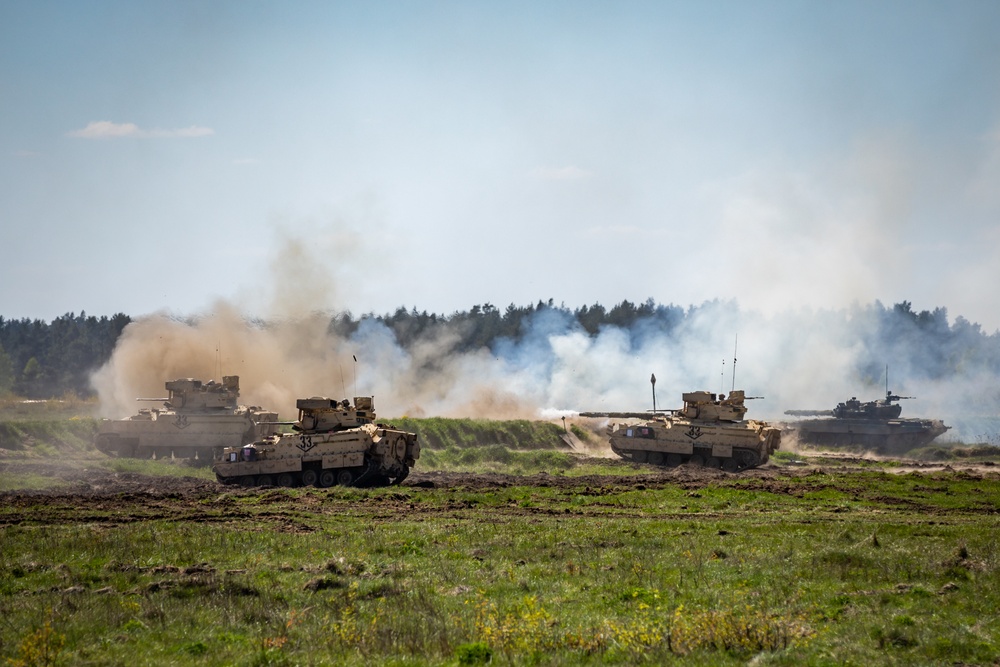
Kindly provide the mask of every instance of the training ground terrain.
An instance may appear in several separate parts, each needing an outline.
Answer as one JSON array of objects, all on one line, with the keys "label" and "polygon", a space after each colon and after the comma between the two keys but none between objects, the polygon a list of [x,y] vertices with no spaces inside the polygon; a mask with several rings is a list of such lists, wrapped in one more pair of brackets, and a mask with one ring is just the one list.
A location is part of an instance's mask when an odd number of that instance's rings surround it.
[{"label": "training ground terrain", "polygon": [[854,453],[782,452],[761,468],[735,474],[686,466],[670,469],[636,465],[608,457],[599,438],[580,432],[576,448],[540,444],[530,430],[511,430],[530,442],[489,442],[485,436],[429,447],[401,487],[242,489],[218,484],[207,466],[178,460],[140,461],[104,457],[89,445],[93,422],[66,419],[0,422],[0,665],[252,665],[667,664],[690,665],[1000,665],[1000,543],[1000,469],[991,448],[934,450],[932,458],[888,460]]}]

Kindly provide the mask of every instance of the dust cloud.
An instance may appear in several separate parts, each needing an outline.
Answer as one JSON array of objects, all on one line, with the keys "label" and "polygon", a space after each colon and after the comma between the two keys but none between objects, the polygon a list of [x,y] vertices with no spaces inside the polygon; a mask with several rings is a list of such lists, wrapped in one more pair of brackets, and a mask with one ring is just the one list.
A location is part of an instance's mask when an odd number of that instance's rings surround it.
[{"label": "dust cloud", "polygon": [[[136,413],[136,397],[162,397],[166,381],[182,377],[220,380],[222,375],[240,375],[241,403],[277,410],[283,418],[294,418],[297,397],[374,395],[376,411],[382,416],[560,419],[577,411],[642,410],[652,407],[651,373],[656,373],[657,408],[679,407],[681,392],[700,389],[719,392],[741,387],[751,397],[749,418],[785,420],[784,409],[828,409],[853,396],[869,401],[884,396],[886,365],[892,392],[917,398],[903,402],[903,416],[940,418],[955,428],[941,439],[988,440],[997,438],[1000,383],[987,364],[962,366],[960,373],[928,372],[925,350],[901,332],[877,324],[893,312],[877,304],[834,310],[796,309],[771,314],[742,309],[735,301],[712,301],[689,307],[669,330],[641,320],[629,329],[607,326],[594,336],[582,330],[569,310],[537,309],[518,340],[501,340],[490,349],[459,352],[465,332],[457,324],[447,325],[403,348],[390,329],[373,317],[361,317],[351,335],[341,335],[332,325],[339,277],[328,272],[322,243],[309,246],[290,240],[272,270],[273,283],[268,316],[252,320],[234,303],[219,301],[209,312],[182,319],[163,312],[138,319],[125,329],[108,363],[92,376],[104,416],[119,418]],[[297,271],[285,271],[290,257]]]}]

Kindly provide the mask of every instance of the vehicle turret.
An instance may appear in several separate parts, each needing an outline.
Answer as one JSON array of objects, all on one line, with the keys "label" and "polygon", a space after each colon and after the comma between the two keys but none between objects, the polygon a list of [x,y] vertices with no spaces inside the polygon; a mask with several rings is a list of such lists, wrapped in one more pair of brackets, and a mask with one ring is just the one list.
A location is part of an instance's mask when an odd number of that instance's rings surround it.
[{"label": "vehicle turret", "polygon": [[170,394],[165,401],[165,408],[181,411],[206,410],[231,410],[236,408],[239,395],[239,376],[224,376],[221,384],[213,381],[203,383],[199,380],[190,378],[180,379],[166,382],[165,387]]},{"label": "vehicle turret", "polygon": [[346,399],[341,400],[319,397],[297,399],[296,406],[299,412],[298,420],[292,424],[293,430],[306,433],[320,433],[355,428],[364,424],[374,423],[376,417],[373,407],[373,397],[355,397],[353,405]]}]

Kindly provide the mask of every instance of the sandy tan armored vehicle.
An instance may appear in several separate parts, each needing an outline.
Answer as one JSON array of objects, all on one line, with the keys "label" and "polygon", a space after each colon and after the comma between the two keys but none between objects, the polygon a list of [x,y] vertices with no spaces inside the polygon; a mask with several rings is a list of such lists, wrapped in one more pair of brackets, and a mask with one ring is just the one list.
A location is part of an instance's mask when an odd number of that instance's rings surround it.
[{"label": "sandy tan armored vehicle", "polygon": [[165,382],[168,398],[140,398],[139,401],[163,401],[163,408],[141,409],[137,414],[123,420],[101,420],[94,445],[104,453],[123,457],[192,458],[209,461],[219,456],[224,448],[250,443],[276,433],[277,413],[254,406],[238,405],[239,376],[224,376],[221,384],[188,378]]},{"label": "sandy tan armored vehicle", "polygon": [[222,458],[212,466],[219,482],[247,486],[291,486],[374,485],[392,482],[398,484],[406,477],[419,456],[420,450],[416,434],[399,430],[391,426],[377,423],[372,397],[355,397],[353,406],[347,399],[340,401],[327,398],[316,397],[297,400],[298,420],[292,424],[293,432],[276,435],[246,446],[225,448]]},{"label": "sandy tan armored vehicle", "polygon": [[765,422],[744,419],[747,410],[744,390],[733,390],[728,395],[699,391],[682,394],[684,408],[660,413],[624,412],[580,412],[583,417],[606,417],[631,421],[608,424],[611,449],[625,460],[673,467],[685,463],[722,469],[732,472],[762,465],[780,445],[781,431]]},{"label": "sandy tan armored vehicle", "polygon": [[787,410],[784,414],[799,417],[828,417],[821,419],[808,419],[787,424],[800,443],[824,446],[857,446],[884,454],[902,454],[912,449],[926,445],[949,429],[940,419],[900,418],[902,407],[896,402],[913,397],[895,395],[887,388],[885,399],[863,402],[854,397],[830,410]]}]

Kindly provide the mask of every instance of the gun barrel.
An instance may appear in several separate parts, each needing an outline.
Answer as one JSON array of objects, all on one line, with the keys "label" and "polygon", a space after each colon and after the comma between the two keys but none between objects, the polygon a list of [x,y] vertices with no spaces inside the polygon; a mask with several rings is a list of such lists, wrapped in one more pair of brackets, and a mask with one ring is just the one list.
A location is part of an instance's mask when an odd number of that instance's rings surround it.
[{"label": "gun barrel", "polygon": [[136,401],[152,401],[165,402],[170,400],[169,397],[162,397],[160,398],[136,398]]},{"label": "gun barrel", "polygon": [[626,418],[649,419],[661,415],[674,412],[673,410],[659,410],[655,412],[590,412],[578,412],[579,417],[604,418]]},{"label": "gun barrel", "polygon": [[792,416],[833,416],[833,410],[786,410],[784,414]]}]

